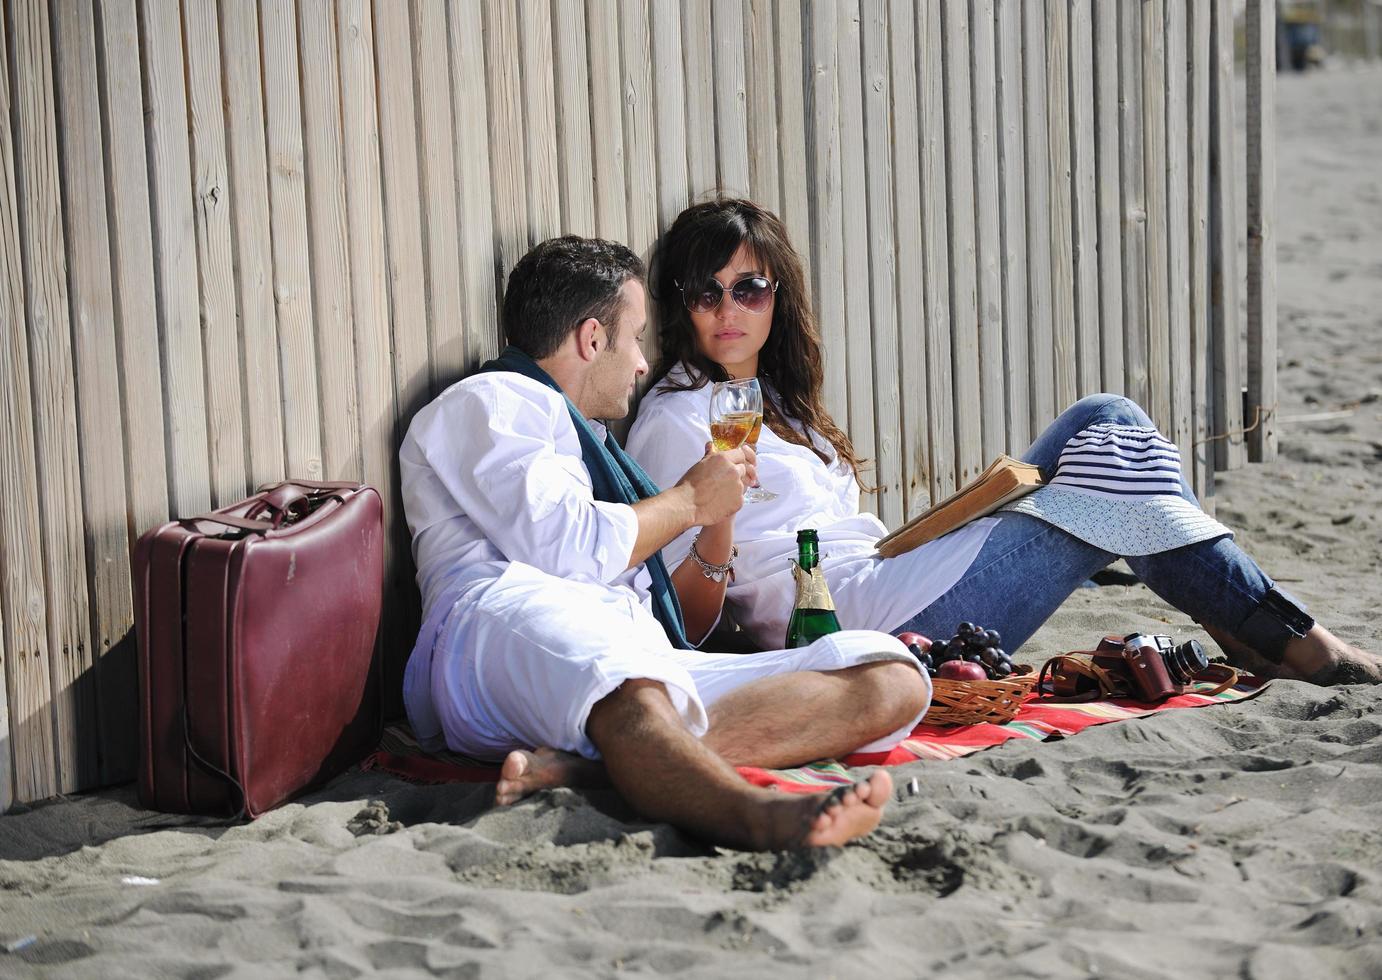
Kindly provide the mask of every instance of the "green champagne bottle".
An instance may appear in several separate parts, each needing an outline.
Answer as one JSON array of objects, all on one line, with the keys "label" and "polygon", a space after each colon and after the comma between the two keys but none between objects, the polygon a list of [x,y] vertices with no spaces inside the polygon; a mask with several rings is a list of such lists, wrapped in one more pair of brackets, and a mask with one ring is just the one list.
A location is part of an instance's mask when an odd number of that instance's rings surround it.
[{"label": "green champagne bottle", "polygon": [[819,547],[817,531],[813,529],[802,529],[797,532],[798,559],[793,568],[797,594],[793,612],[788,625],[785,648],[796,648],[808,645],[821,637],[841,630],[827,583],[819,566]]}]

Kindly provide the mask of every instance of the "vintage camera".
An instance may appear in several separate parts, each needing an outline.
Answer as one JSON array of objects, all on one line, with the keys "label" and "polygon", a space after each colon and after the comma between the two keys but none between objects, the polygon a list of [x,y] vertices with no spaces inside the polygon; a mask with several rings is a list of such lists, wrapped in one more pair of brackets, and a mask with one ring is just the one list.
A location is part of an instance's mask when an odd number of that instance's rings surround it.
[{"label": "vintage camera", "polygon": [[1169,636],[1134,633],[1122,638],[1106,636],[1090,654],[1093,664],[1127,680],[1133,696],[1140,700],[1154,702],[1181,694],[1199,672],[1208,667],[1208,659],[1201,645],[1193,639],[1177,645]]}]

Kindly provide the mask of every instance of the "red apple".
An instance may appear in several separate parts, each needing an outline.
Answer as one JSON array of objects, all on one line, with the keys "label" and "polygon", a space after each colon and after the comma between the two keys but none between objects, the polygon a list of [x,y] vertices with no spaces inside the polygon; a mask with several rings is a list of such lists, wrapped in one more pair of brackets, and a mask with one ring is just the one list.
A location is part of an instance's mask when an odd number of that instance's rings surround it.
[{"label": "red apple", "polygon": [[904,632],[897,635],[897,637],[905,646],[910,647],[917,646],[922,654],[928,652],[932,644],[931,640],[923,635],[915,632]]},{"label": "red apple", "polygon": [[937,671],[937,676],[945,679],[983,681],[988,679],[984,668],[979,664],[958,660],[952,660],[941,663]]}]

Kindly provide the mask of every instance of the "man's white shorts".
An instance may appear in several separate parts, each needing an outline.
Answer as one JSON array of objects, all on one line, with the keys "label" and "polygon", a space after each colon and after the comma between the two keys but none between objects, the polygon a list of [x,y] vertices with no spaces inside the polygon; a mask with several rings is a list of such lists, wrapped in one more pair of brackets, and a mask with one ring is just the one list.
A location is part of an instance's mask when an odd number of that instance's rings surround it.
[{"label": "man's white shorts", "polygon": [[[716,654],[673,649],[656,619],[629,590],[558,578],[516,562],[488,582],[467,589],[444,620],[429,650],[421,644],[410,659],[405,687],[410,717],[435,715],[448,748],[479,758],[499,759],[513,749],[548,746],[595,759],[600,755],[584,731],[592,707],[628,679],[659,680],[690,732],[700,738],[708,729],[707,708],[729,692],[760,678],[803,670],[832,671],[883,659],[917,664],[896,638],[872,631],[846,631],[828,636],[807,647],[754,654]],[[926,707],[915,719],[891,735],[859,749],[883,752],[907,737]]]}]

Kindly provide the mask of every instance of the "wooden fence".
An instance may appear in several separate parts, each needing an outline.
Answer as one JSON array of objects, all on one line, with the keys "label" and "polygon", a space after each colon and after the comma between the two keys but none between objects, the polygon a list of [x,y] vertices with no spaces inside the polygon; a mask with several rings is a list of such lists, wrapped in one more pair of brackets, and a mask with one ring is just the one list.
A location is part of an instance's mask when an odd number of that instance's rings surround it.
[{"label": "wooden fence", "polygon": [[[644,253],[684,205],[716,189],[752,196],[780,212],[807,258],[826,338],[828,406],[876,466],[872,508],[893,525],[976,473],[998,451],[1018,452],[1067,402],[1100,389],[1130,393],[1184,449],[1199,490],[1243,457],[1242,419],[1238,244],[1245,236],[1233,192],[1232,5],[1184,0],[465,0],[0,0],[0,552],[3,556],[0,805],[129,779],[134,769],[135,695],[129,556],[137,534],[173,515],[196,515],[283,476],[363,479],[382,489],[392,527],[383,650],[394,689],[418,615],[398,497],[395,455],[402,431],[417,408],[499,348],[496,304],[505,274],[530,244],[563,231],[618,239]],[[1256,317],[1271,284],[1269,239],[1261,232],[1271,173],[1254,170]],[[1257,142],[1270,118],[1270,39],[1258,71]]]}]

